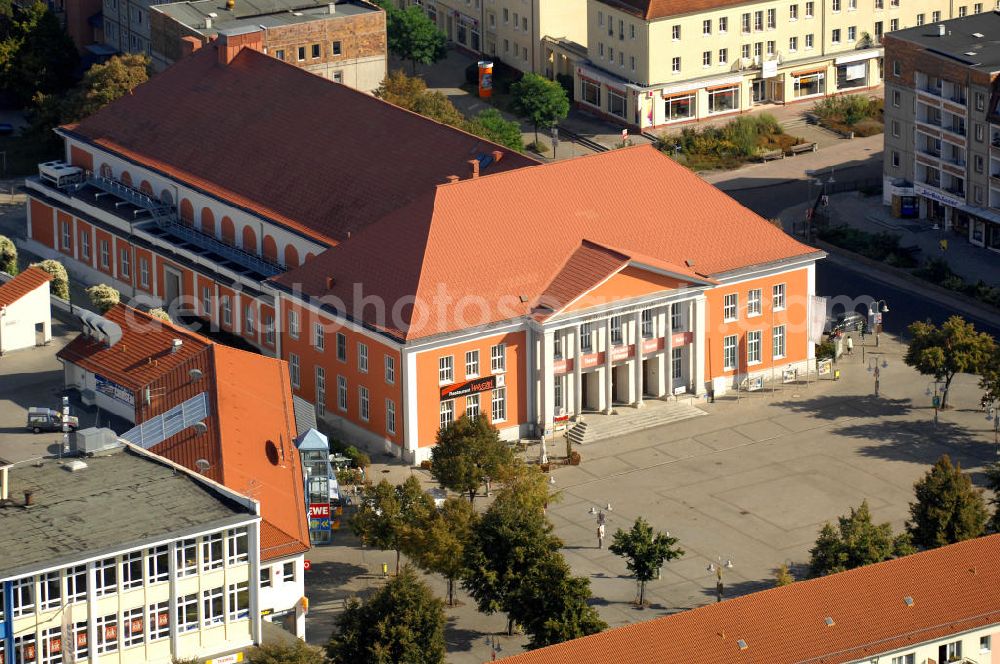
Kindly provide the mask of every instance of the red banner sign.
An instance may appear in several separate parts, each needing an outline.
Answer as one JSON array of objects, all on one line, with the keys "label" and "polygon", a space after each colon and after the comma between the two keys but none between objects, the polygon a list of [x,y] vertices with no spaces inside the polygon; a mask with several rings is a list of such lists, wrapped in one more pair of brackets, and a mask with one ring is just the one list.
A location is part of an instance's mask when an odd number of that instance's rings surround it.
[{"label": "red banner sign", "polygon": [[440,387],[440,396],[441,400],[452,399],[477,393],[486,392],[496,388],[496,380],[495,376],[491,375],[485,377],[464,382]]},{"label": "red banner sign", "polygon": [[309,518],[318,519],[329,518],[330,514],[330,503],[311,503],[309,507]]},{"label": "red banner sign", "polygon": [[680,332],[672,335],[672,345],[674,348],[687,345],[693,342],[693,332]]},{"label": "red banner sign", "polygon": [[603,362],[603,353],[591,353],[580,357],[581,364],[581,368],[585,369],[597,366]]}]

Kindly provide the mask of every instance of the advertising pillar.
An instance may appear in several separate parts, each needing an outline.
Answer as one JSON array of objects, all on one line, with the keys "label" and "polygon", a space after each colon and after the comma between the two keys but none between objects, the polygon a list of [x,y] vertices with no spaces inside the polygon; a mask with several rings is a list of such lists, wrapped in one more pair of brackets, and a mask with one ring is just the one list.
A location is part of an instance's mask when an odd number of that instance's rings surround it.
[{"label": "advertising pillar", "polygon": [[480,98],[490,98],[492,94],[493,62],[484,60],[478,62],[478,75],[479,85],[478,90]]}]

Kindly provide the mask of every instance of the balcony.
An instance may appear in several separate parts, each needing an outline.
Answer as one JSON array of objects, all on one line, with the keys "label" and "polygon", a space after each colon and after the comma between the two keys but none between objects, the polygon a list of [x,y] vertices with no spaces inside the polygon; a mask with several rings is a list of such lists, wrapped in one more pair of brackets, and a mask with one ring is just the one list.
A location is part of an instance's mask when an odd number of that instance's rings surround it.
[{"label": "balcony", "polygon": [[283,270],[280,266],[241,249],[222,242],[215,238],[181,222],[175,218],[160,217],[152,224],[142,229],[154,236],[170,240],[172,246],[195,247],[200,255],[215,264],[235,272],[261,280],[280,274]]}]

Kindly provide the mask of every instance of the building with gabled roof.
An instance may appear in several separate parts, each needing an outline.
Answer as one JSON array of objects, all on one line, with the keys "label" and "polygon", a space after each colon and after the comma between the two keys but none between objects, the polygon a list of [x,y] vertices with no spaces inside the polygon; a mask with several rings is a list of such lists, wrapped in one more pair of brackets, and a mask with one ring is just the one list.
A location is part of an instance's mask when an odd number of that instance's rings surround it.
[{"label": "building with gabled roof", "polygon": [[301,462],[294,441],[297,435],[287,365],[280,360],[214,343],[198,334],[119,303],[102,317],[120,330],[117,340],[84,332],[56,354],[64,365],[66,386],[80,390],[83,400],[135,423],[136,427],[121,434],[123,438],[261,502],[260,553],[267,581],[260,593],[264,608],[273,610],[272,619],[284,619],[291,610],[294,633],[303,634],[304,613],[298,601],[303,597],[303,554],[310,548]]},{"label": "building with gabled roof", "polygon": [[5,282],[0,277],[0,354],[33,346],[47,344],[51,339],[51,309],[49,284],[52,279],[51,275],[37,267],[31,266]]},{"label": "building with gabled roof", "polygon": [[878,662],[897,664],[928,664],[948,662],[996,662],[995,645],[1000,649],[1000,569],[994,564],[1000,551],[1000,535],[991,535],[811,580],[805,580],[648,621],[633,624],[503,659],[510,664],[664,664],[682,661],[711,664],[772,664],[778,662],[808,664],[867,664]]}]

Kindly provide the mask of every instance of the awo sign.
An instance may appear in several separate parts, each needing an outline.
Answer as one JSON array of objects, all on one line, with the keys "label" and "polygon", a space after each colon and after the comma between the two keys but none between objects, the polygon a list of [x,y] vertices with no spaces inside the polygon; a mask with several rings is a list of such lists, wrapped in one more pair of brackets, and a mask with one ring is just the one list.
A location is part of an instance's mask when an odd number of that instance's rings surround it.
[{"label": "awo sign", "polygon": [[451,385],[445,386],[440,388],[440,398],[444,400],[457,398],[473,394],[490,391],[496,388],[496,377],[492,375],[485,377]]}]

